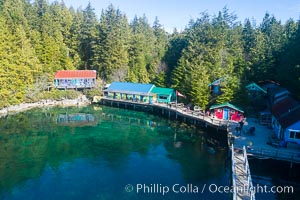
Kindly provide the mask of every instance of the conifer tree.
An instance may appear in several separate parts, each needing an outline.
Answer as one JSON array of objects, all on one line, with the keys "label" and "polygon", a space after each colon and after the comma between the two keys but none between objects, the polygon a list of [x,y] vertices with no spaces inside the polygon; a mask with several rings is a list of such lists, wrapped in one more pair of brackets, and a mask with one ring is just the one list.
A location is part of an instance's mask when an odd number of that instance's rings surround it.
[{"label": "conifer tree", "polygon": [[98,29],[97,39],[93,46],[93,67],[98,70],[103,80],[109,81],[113,80],[118,81],[124,81],[127,75],[128,71],[128,52],[130,36],[130,31],[126,16],[122,14],[120,10],[114,8],[112,4],[106,10],[102,12]]}]

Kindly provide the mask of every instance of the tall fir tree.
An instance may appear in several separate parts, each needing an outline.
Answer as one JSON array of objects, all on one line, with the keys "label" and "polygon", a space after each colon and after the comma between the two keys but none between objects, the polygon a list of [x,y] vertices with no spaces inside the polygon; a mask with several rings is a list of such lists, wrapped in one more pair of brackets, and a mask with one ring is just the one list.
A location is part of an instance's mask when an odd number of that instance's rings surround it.
[{"label": "tall fir tree", "polygon": [[120,10],[114,8],[112,4],[106,10],[102,12],[99,25],[98,26],[98,32],[96,41],[93,46],[93,67],[101,74],[101,78],[106,81],[124,81],[127,76],[128,70],[128,52],[130,36],[130,31],[126,16],[122,14]]}]

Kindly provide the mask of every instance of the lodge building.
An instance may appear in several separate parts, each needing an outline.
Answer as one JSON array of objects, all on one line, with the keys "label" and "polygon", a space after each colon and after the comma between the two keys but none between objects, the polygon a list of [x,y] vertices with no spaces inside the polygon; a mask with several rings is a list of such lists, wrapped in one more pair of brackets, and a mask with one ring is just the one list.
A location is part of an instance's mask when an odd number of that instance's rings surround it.
[{"label": "lodge building", "polygon": [[55,88],[62,89],[78,89],[91,88],[95,87],[96,83],[96,78],[97,74],[95,70],[58,70],[55,75],[54,82]]}]

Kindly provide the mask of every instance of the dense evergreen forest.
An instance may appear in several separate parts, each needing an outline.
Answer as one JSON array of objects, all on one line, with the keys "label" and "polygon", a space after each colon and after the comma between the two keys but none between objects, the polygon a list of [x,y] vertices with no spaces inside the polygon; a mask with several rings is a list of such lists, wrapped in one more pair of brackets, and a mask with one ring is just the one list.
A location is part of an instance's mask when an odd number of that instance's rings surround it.
[{"label": "dense evergreen forest", "polygon": [[[0,0],[0,99],[0,108],[26,101],[36,92],[37,85],[42,81],[51,81],[56,71],[62,69],[93,69],[98,71],[99,80],[107,83],[114,81],[127,81],[147,83],[151,82],[158,86],[173,87],[186,95],[189,101],[202,107],[207,106],[211,101],[219,103],[227,101],[241,101],[245,84],[254,81],[269,79],[275,80],[288,89],[299,98],[300,94],[300,34],[299,21],[289,20],[283,23],[267,12],[260,25],[248,19],[243,22],[238,21],[237,16],[229,11],[226,7],[215,16],[208,13],[201,13],[197,19],[191,20],[182,33],[175,30],[171,35],[165,31],[157,18],[153,23],[149,22],[146,16],[136,16],[131,22],[127,19],[126,14],[111,5],[100,13],[95,13],[91,4],[82,9],[67,8],[63,2],[54,2],[50,4],[45,0]],[[210,93],[208,83],[223,77],[223,94],[214,99],[208,98]],[[200,12],[206,8],[199,8]]]}]

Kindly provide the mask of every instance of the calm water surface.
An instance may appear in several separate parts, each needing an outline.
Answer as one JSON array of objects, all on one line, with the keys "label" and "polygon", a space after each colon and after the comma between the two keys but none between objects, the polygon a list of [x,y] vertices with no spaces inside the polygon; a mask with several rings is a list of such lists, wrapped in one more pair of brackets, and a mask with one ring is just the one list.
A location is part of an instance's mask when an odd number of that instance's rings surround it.
[{"label": "calm water surface", "polygon": [[[209,184],[228,186],[230,177],[230,164],[226,158],[227,149],[217,147],[209,148],[212,140],[202,132],[186,125],[170,121],[144,113],[106,107],[89,106],[84,108],[53,108],[37,109],[0,119],[0,199],[101,199],[105,200],[122,199],[231,199],[230,194],[210,193],[208,189]],[[169,188],[169,192],[163,196],[159,191],[155,191],[154,186],[160,190],[164,187]],[[171,187],[178,183],[177,191],[181,185],[183,193],[174,193]],[[136,188],[138,184],[146,185],[138,192]],[[126,192],[125,187],[133,189],[133,192]],[[202,194],[203,184],[207,186]]]}]

